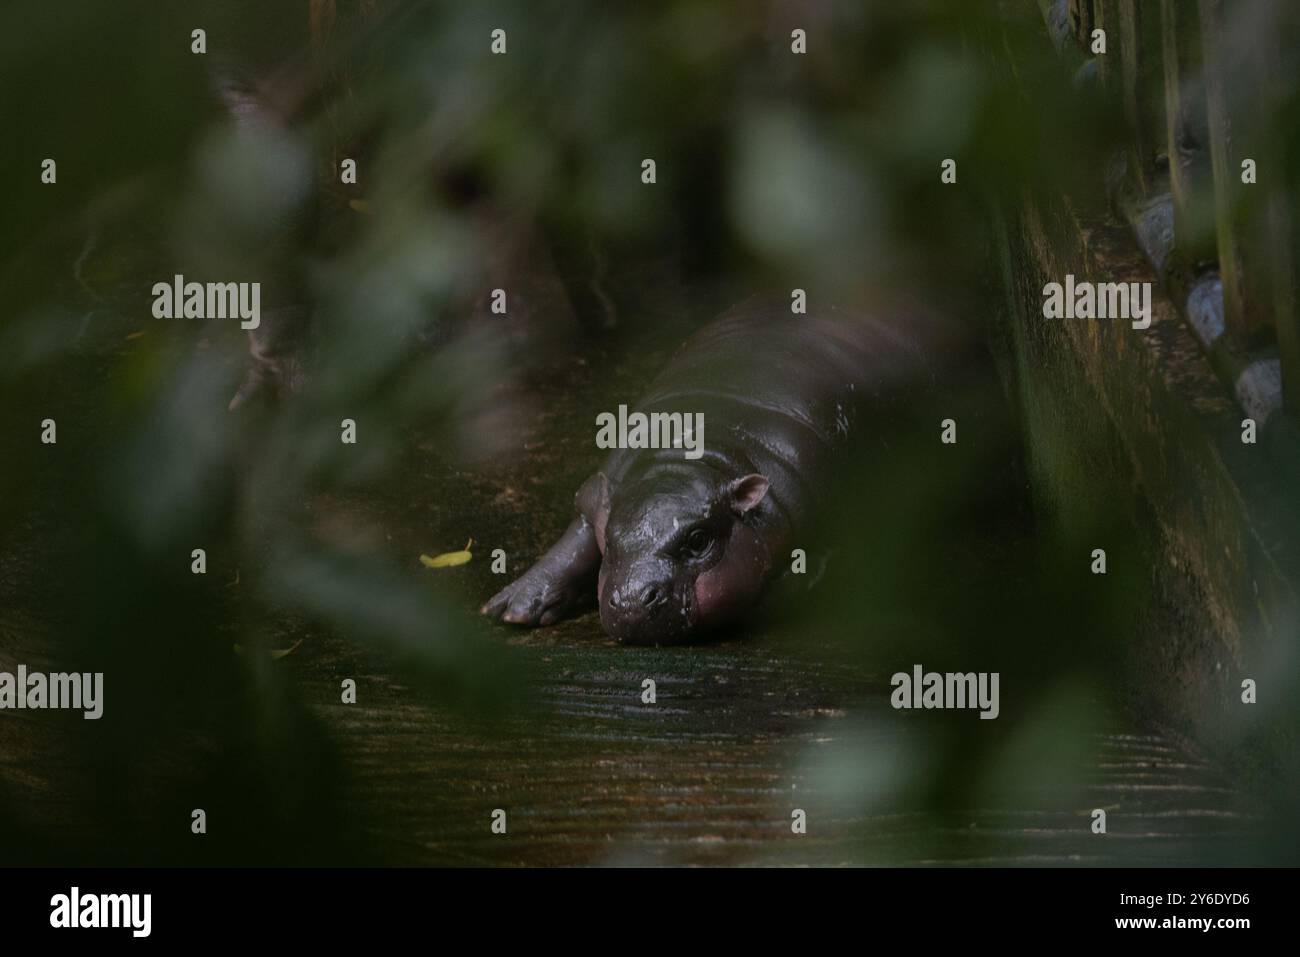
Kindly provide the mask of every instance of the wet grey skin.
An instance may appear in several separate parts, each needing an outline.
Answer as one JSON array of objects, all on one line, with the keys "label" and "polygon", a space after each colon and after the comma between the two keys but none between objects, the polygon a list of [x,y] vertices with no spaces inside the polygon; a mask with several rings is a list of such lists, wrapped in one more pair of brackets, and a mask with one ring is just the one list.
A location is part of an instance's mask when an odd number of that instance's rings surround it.
[{"label": "wet grey skin", "polygon": [[752,608],[770,580],[785,569],[811,523],[819,491],[859,429],[864,414],[900,381],[914,379],[925,364],[904,316],[889,324],[855,312],[830,309],[815,315],[793,315],[786,303],[747,303],[728,312],[687,339],[634,408],[640,412],[704,413],[703,456],[689,461],[681,449],[617,449],[575,494],[576,515],[562,536],[526,573],[488,600],[480,610],[490,618],[521,626],[547,626],[577,611],[597,596],[603,630],[627,644],[676,644],[714,633]]}]

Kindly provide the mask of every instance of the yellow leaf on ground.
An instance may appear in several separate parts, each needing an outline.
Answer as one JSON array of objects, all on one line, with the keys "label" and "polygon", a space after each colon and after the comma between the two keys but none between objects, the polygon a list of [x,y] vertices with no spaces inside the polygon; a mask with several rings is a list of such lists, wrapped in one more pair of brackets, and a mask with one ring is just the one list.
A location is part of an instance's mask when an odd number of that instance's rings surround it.
[{"label": "yellow leaf on ground", "polygon": [[469,562],[472,558],[470,548],[473,543],[472,537],[462,551],[443,553],[433,557],[422,554],[418,557],[423,565],[430,568],[442,568],[456,566]]}]

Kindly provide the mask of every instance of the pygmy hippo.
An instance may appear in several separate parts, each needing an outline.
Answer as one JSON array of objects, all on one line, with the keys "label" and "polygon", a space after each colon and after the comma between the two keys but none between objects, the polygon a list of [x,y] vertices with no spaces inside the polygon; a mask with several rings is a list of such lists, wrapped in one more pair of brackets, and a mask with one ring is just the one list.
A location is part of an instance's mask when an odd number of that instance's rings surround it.
[{"label": "pygmy hippo", "polygon": [[739,616],[754,604],[767,583],[790,565],[791,551],[809,527],[818,498],[846,448],[875,412],[898,396],[900,383],[924,378],[923,317],[892,312],[889,323],[858,312],[831,308],[817,314],[794,315],[787,303],[750,302],[734,308],[686,340],[635,408],[642,413],[666,412],[703,425],[701,448],[687,456],[682,447],[618,448],[576,493],[576,516],[558,541],[524,574],[494,596],[481,609],[485,615],[511,624],[550,625],[575,610],[596,591],[603,630],[628,644],[680,644]]}]

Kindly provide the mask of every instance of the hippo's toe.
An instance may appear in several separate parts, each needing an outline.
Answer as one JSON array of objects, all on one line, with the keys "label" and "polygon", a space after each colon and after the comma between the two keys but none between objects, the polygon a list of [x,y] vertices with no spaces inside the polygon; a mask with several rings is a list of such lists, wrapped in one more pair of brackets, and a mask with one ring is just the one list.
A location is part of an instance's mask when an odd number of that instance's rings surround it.
[{"label": "hippo's toe", "polygon": [[561,619],[572,602],[572,597],[562,588],[557,588],[543,577],[531,577],[527,574],[500,591],[481,607],[481,613],[492,619],[523,626],[544,626],[552,624]]}]

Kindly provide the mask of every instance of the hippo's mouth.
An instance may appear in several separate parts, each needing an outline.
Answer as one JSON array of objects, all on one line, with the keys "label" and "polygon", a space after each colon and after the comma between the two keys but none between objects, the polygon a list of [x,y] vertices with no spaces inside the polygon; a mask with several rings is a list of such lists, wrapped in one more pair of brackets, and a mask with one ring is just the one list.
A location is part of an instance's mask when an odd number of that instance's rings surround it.
[{"label": "hippo's mouth", "polygon": [[602,597],[600,608],[602,626],[608,635],[624,645],[665,645],[686,643],[695,634],[695,601],[690,589],[675,589],[654,607],[630,606],[624,602],[618,589],[611,590],[609,598]]}]

